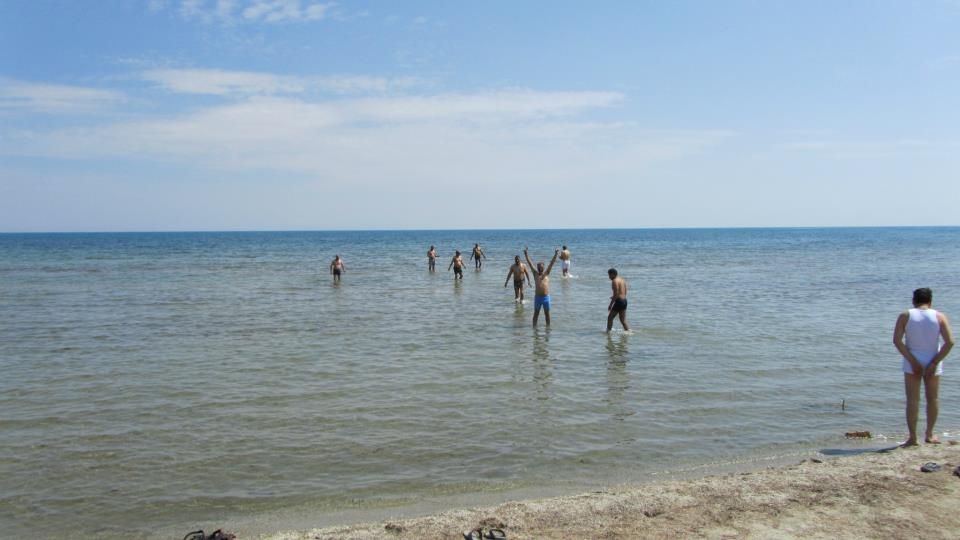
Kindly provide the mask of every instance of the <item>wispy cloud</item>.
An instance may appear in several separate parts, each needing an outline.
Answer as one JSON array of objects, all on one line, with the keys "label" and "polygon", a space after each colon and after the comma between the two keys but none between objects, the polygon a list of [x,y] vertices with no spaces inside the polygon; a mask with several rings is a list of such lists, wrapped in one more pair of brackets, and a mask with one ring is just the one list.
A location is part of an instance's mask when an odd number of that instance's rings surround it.
[{"label": "wispy cloud", "polygon": [[[297,0],[180,0],[174,10],[180,16],[187,20],[195,20],[208,23],[217,22],[224,24],[233,24],[239,22],[259,22],[274,23],[316,21],[329,17],[332,8],[337,4]],[[148,0],[147,8],[150,13],[157,13],[165,10],[170,2],[166,0]]]},{"label": "wispy cloud", "polygon": [[319,77],[286,76],[266,73],[204,69],[159,69],[146,71],[141,74],[143,79],[155,83],[168,90],[176,93],[236,96],[301,94],[307,92],[327,92],[337,94],[350,94],[383,93],[412,87],[420,83],[420,79],[410,77],[392,78],[346,75]]},{"label": "wispy cloud", "polygon": [[253,97],[167,119],[119,123],[13,136],[0,152],[65,158],[104,159],[128,155],[210,169],[308,175],[320,182],[351,182],[356,185],[382,186],[404,181],[420,187],[444,185],[454,174],[458,180],[506,185],[519,180],[534,182],[575,182],[598,177],[629,177],[650,164],[698,153],[731,137],[729,133],[712,131],[650,132],[630,123],[589,122],[578,118],[579,113],[615,105],[623,96],[610,92],[548,92],[514,89],[480,93],[403,97],[375,97],[310,101],[289,97]]},{"label": "wispy cloud", "polygon": [[18,111],[56,114],[69,113],[90,113],[100,111],[109,106],[125,101],[124,94],[114,91],[73,86],[43,84],[7,79],[0,79],[0,111]]}]

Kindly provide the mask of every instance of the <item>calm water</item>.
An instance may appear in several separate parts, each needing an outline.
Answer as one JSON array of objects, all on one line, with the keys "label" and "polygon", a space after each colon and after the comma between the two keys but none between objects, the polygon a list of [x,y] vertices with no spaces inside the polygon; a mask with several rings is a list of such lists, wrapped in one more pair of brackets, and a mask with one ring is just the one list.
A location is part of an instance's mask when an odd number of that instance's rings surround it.
[{"label": "calm water", "polygon": [[[890,342],[893,323],[918,285],[934,288],[936,306],[960,321],[960,228],[873,229],[354,232],[0,235],[0,536],[129,538],[138,535],[178,538],[199,526],[262,533],[278,528],[329,524],[351,513],[436,509],[523,490],[576,490],[586,486],[643,479],[655,474],[842,447],[844,431],[868,430],[895,438],[903,436],[900,361]],[[572,248],[574,278],[562,280],[558,263],[553,275],[553,327],[548,331],[531,329],[532,305],[515,306],[511,288],[502,288],[507,268],[525,243],[538,261],[564,243]],[[611,265],[629,282],[631,334],[603,334]],[[945,366],[939,431],[960,430],[960,374],[954,353]],[[445,269],[454,248],[466,252],[479,241],[489,256],[481,273],[469,266],[460,284]],[[343,255],[349,272],[334,286],[326,268],[335,253]],[[426,272],[425,250],[434,243],[442,254],[436,275]]]}]

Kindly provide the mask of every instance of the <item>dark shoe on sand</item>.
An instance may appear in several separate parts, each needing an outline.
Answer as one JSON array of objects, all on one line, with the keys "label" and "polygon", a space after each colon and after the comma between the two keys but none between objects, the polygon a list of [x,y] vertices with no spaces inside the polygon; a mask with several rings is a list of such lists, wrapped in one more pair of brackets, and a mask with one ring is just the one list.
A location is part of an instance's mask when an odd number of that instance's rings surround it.
[{"label": "dark shoe on sand", "polygon": [[464,531],[463,536],[465,540],[483,540],[483,534],[481,528],[477,528],[468,531]]},{"label": "dark shoe on sand", "polygon": [[939,471],[941,467],[940,465],[934,462],[927,462],[919,469],[923,472],[927,473]]},{"label": "dark shoe on sand", "polygon": [[203,530],[200,530],[189,533],[185,536],[183,540],[235,540],[235,535],[218,529],[209,535],[206,535]]},{"label": "dark shoe on sand", "polygon": [[953,474],[956,476],[960,477],[960,466],[958,466],[954,469]]},{"label": "dark shoe on sand", "polygon": [[506,540],[507,538],[505,533],[502,529],[494,528],[488,531],[484,536],[485,539],[494,540]]}]

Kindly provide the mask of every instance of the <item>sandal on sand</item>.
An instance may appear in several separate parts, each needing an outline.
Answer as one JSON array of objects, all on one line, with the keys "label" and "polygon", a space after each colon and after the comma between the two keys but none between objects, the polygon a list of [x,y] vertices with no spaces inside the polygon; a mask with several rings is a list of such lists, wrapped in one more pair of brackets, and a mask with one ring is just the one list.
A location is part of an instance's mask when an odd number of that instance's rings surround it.
[{"label": "sandal on sand", "polygon": [[185,536],[183,540],[235,540],[235,535],[225,532],[221,528],[208,535],[206,535],[203,530],[200,530],[189,533]]},{"label": "sandal on sand", "polygon": [[506,540],[507,538],[505,533],[502,529],[494,528],[488,531],[484,536],[485,539],[494,540]]},{"label": "sandal on sand", "polygon": [[483,535],[482,528],[475,528],[475,529],[464,531],[463,536],[465,540],[483,540]]},{"label": "sandal on sand", "polygon": [[934,462],[927,462],[919,469],[923,472],[927,473],[939,471],[941,467],[940,465]]}]

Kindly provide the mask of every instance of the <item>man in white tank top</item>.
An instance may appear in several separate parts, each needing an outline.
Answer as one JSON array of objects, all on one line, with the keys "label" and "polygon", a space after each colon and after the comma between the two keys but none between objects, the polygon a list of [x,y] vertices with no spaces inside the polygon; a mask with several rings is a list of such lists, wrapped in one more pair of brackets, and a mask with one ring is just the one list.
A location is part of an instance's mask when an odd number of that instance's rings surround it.
[{"label": "man in white tank top", "polygon": [[901,313],[896,322],[893,341],[895,346],[903,357],[902,368],[904,375],[906,398],[906,416],[909,438],[901,446],[917,446],[916,426],[918,421],[920,388],[922,383],[925,391],[927,423],[925,434],[925,443],[940,444],[939,440],[933,432],[938,413],[938,400],[939,380],[943,370],[942,361],[950,351],[954,343],[950,326],[946,317],[932,308],[932,291],[928,288],[915,289],[913,296],[914,308]]}]

